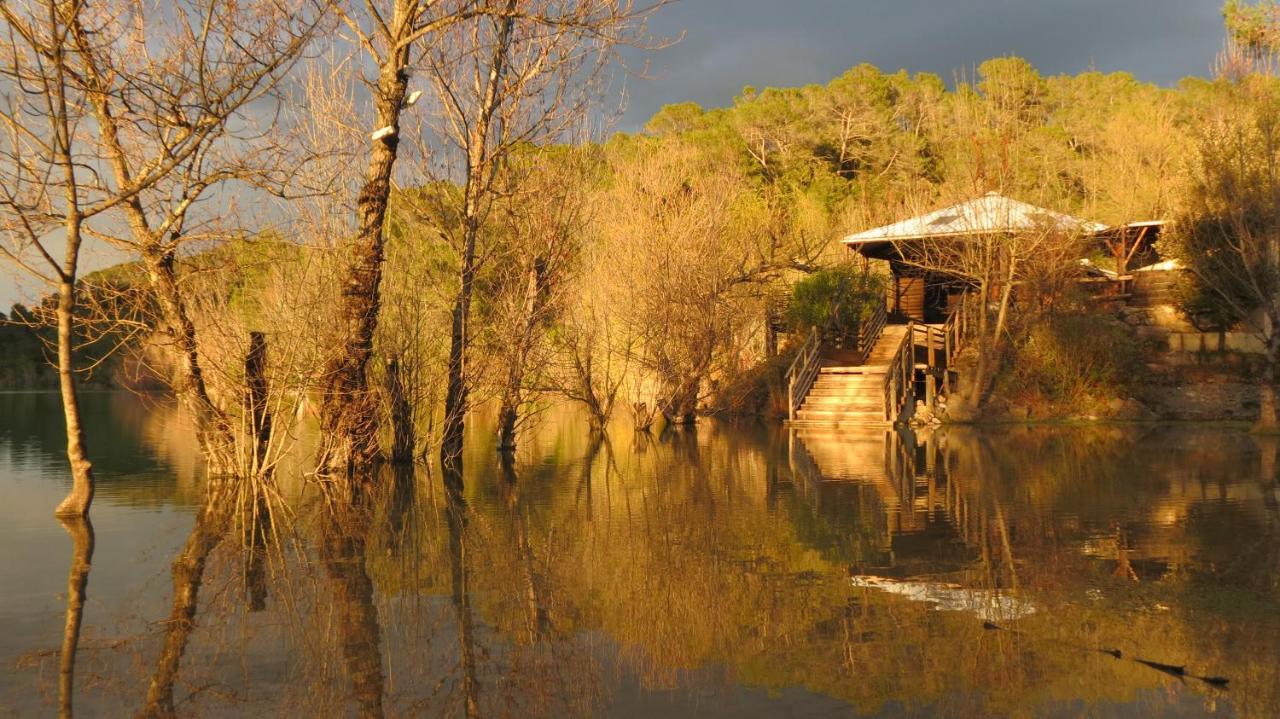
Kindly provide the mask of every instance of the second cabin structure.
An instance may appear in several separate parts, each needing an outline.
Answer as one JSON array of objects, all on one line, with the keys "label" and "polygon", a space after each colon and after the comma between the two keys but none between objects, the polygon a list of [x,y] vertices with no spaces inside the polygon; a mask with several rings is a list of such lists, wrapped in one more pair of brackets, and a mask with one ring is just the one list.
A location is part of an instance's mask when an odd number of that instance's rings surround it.
[{"label": "second cabin structure", "polygon": [[[971,323],[968,309],[978,284],[960,268],[938,260],[978,239],[998,240],[1035,233],[1087,236],[1110,248],[1120,239],[1125,260],[1147,255],[1160,223],[1142,223],[1116,228],[1031,205],[993,192],[983,196],[903,221],[847,236],[842,240],[849,252],[886,263],[890,282],[885,302],[860,329],[851,348],[848,341],[834,342],[815,329],[804,343],[788,375],[789,417],[793,424],[848,425],[886,425],[906,420],[920,392],[930,407],[936,395],[949,392],[955,379],[951,360],[968,336]],[[1117,262],[1120,272],[1106,272],[1102,278],[1117,294],[1126,292],[1124,263]]]}]

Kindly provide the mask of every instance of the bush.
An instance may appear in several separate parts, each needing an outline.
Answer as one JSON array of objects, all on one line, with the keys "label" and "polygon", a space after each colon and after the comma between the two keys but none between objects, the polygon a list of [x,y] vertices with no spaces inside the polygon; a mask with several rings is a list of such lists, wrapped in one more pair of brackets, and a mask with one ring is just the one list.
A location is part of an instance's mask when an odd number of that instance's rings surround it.
[{"label": "bush", "polygon": [[[884,284],[882,278],[848,263],[816,272],[795,283],[787,312],[787,320],[795,330],[802,332],[814,327],[835,329],[849,333],[856,332],[860,323],[874,312],[877,305],[884,303]],[[833,307],[839,310],[833,317]]]},{"label": "bush", "polygon": [[1075,413],[1095,408],[1100,403],[1129,397],[1142,366],[1142,346],[1129,327],[1110,315],[1084,313],[1049,316],[1029,330],[1024,341],[1014,348],[995,392],[1011,404],[1026,405],[1029,414],[1059,416],[1065,411]]}]

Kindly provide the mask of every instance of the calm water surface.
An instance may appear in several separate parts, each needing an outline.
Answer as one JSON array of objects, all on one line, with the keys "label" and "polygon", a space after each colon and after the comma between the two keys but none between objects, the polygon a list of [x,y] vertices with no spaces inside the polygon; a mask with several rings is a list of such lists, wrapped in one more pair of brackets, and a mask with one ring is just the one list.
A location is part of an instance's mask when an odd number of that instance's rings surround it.
[{"label": "calm water surface", "polygon": [[[704,422],[696,431],[643,438],[621,426],[603,441],[568,413],[550,413],[525,438],[513,463],[499,463],[486,427],[474,426],[462,476],[442,476],[438,468],[381,469],[351,501],[328,500],[315,483],[283,471],[272,487],[220,487],[238,508],[229,514],[201,511],[209,485],[198,473],[189,428],[165,405],[114,393],[87,396],[89,442],[101,484],[91,517],[94,545],[74,681],[74,709],[80,716],[133,716],[160,687],[180,716],[605,716],[1280,717],[1280,510],[1275,441],[1224,428],[1158,427],[1022,429],[853,435]],[[0,705],[16,716],[56,715],[69,569],[87,534],[66,531],[50,514],[68,486],[56,395],[0,395]]]}]

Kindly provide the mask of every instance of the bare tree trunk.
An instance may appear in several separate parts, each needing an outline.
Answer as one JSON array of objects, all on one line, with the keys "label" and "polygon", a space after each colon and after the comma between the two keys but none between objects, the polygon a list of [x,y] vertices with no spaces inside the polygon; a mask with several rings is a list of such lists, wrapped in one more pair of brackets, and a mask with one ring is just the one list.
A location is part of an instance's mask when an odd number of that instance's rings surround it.
[{"label": "bare tree trunk", "polygon": [[73,715],[74,671],[86,597],[90,569],[95,546],[94,530],[88,517],[66,517],[59,520],[73,540],[73,553],[68,578],[67,606],[62,647],[60,652],[59,681],[59,719],[70,719]]},{"label": "bare tree trunk", "polygon": [[[325,369],[326,386],[320,412],[324,443],[321,468],[329,471],[346,470],[370,462],[377,454],[377,432],[376,408],[369,395],[366,368],[373,349],[373,337],[378,321],[384,254],[384,223],[391,190],[391,178],[399,141],[399,121],[407,88],[410,42],[405,42],[402,48],[393,48],[382,62],[375,96],[376,128],[391,128],[390,133],[373,142],[364,184],[357,198],[358,230],[350,246],[353,254],[342,290],[340,317],[342,347],[328,362]],[[397,0],[391,26],[407,33],[412,25],[407,16],[415,12],[413,2]],[[403,39],[396,33],[395,41]]]},{"label": "bare tree trunk", "polygon": [[470,341],[468,324],[476,271],[476,245],[482,225],[486,196],[490,192],[495,168],[488,146],[492,120],[501,97],[499,85],[504,73],[518,1],[508,0],[504,16],[499,21],[499,30],[489,63],[484,94],[474,123],[467,137],[466,180],[464,191],[463,222],[464,233],[459,292],[456,296],[452,315],[448,371],[441,453],[442,461],[457,461],[461,456],[465,417],[468,401],[466,355]]},{"label": "bare tree trunk", "polygon": [[244,370],[246,414],[249,419],[253,453],[250,474],[254,476],[261,476],[266,474],[269,445],[272,428],[272,419],[268,409],[268,386],[265,374],[266,364],[266,344],[263,332],[250,332],[250,344],[246,356]]},{"label": "bare tree trunk", "polygon": [[[161,321],[165,332],[173,343],[179,362],[179,375],[174,383],[175,394],[191,415],[196,425],[196,436],[210,472],[217,474],[226,474],[234,471],[232,432],[226,415],[210,398],[200,361],[195,326],[188,313],[177,282],[173,251],[163,249],[152,242],[144,246],[143,257],[150,282],[161,310]],[[146,223],[139,207],[135,213],[135,222]],[[141,225],[137,231],[144,236],[150,233]]]},{"label": "bare tree trunk", "polygon": [[[94,477],[86,449],[75,378],[73,353],[76,289],[79,253],[82,241],[82,216],[79,209],[79,194],[65,91],[64,63],[61,45],[55,48],[55,66],[58,71],[58,82],[53,83],[54,105],[54,134],[63,174],[67,211],[65,223],[65,255],[59,273],[59,289],[57,313],[57,349],[59,382],[64,413],[68,460],[72,477],[72,489],[54,512],[61,516],[87,516],[94,494]],[[69,9],[65,11],[69,18],[75,18],[74,13]]]},{"label": "bare tree trunk", "polygon": [[393,433],[390,460],[396,463],[408,463],[413,461],[416,442],[413,423],[413,407],[409,400],[403,377],[403,369],[398,359],[392,358],[387,363],[387,389],[390,419]]},{"label": "bare tree trunk", "polygon": [[72,486],[69,493],[56,509],[56,514],[60,516],[87,516],[94,494],[94,480],[91,463],[87,456],[73,363],[73,337],[75,280],[73,274],[60,282],[57,315],[58,372],[65,422],[68,459],[72,477]]},{"label": "bare tree trunk", "polygon": [[516,444],[516,425],[518,418],[518,412],[515,398],[509,391],[503,395],[498,415],[498,451],[505,453],[515,452]]}]

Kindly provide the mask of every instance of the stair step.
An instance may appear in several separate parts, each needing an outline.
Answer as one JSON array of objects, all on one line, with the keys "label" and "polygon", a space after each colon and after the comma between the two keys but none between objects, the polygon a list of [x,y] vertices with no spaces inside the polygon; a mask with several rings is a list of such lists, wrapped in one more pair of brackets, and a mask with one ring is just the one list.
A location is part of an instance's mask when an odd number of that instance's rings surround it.
[{"label": "stair step", "polygon": [[887,368],[882,365],[872,365],[825,365],[819,368],[819,376],[840,375],[879,375],[883,376],[886,372]]},{"label": "stair step", "polygon": [[799,411],[796,419],[807,421],[867,422],[881,423],[885,421],[882,412],[831,412]]},{"label": "stair step", "polygon": [[812,391],[805,397],[805,401],[814,398],[821,398],[827,401],[864,402],[871,403],[883,402],[883,393],[876,391],[865,391],[821,390],[819,391]]},{"label": "stair step", "polygon": [[890,427],[893,423],[880,420],[872,420],[872,418],[858,418],[858,420],[803,420],[803,418],[798,418],[787,422],[787,426],[803,429],[837,430],[846,429],[865,429],[865,427]]}]

